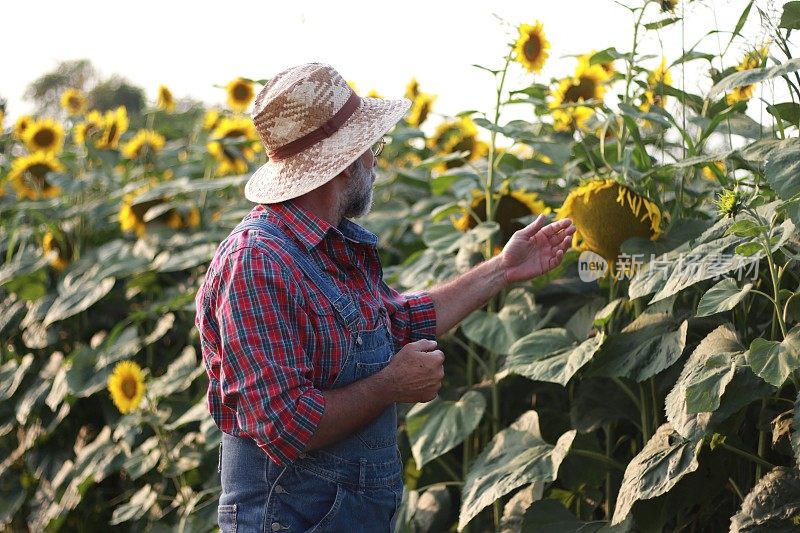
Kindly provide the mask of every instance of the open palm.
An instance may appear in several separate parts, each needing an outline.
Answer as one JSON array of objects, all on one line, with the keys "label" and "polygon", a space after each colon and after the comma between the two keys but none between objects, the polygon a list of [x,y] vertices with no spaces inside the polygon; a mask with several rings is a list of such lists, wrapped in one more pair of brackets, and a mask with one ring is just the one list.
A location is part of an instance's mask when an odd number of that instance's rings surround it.
[{"label": "open palm", "polygon": [[508,283],[527,280],[545,273],[557,266],[561,261],[565,252],[569,247],[574,233],[576,229],[571,220],[567,218],[545,225],[546,219],[541,215],[529,225],[519,231],[515,232],[504,248],[502,254],[502,261]]}]

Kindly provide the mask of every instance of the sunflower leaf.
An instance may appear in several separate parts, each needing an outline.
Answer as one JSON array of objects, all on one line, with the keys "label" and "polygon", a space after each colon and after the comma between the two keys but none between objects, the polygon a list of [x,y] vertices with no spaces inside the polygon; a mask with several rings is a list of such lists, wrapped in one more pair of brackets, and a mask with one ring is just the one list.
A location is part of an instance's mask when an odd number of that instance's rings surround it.
[{"label": "sunflower leaf", "polygon": [[770,341],[759,337],[753,340],[746,355],[747,361],[755,373],[773,386],[780,387],[789,375],[800,366],[800,325],[796,325],[787,334],[783,341]]},{"label": "sunflower leaf", "polygon": [[800,69],[800,58],[794,58],[784,63],[771,67],[754,69],[736,72],[728,76],[713,86],[709,92],[708,98],[713,99],[721,93],[740,86],[748,85],[782,76]]},{"label": "sunflower leaf", "polygon": [[681,20],[678,16],[673,18],[669,18],[645,24],[645,28],[649,30],[659,29],[675,23]]},{"label": "sunflower leaf", "polygon": [[800,29],[800,1],[791,1],[784,4],[783,8],[784,8],[778,27],[789,29]]},{"label": "sunflower leaf", "polygon": [[765,172],[765,176],[767,181],[781,198],[787,200],[800,192],[800,142],[795,138],[792,143],[782,148],[772,151],[769,155],[766,163]]},{"label": "sunflower leaf", "polygon": [[698,304],[696,317],[707,316],[732,309],[741,302],[753,286],[750,282],[740,288],[732,278],[726,278],[715,285],[711,288],[703,295]]}]

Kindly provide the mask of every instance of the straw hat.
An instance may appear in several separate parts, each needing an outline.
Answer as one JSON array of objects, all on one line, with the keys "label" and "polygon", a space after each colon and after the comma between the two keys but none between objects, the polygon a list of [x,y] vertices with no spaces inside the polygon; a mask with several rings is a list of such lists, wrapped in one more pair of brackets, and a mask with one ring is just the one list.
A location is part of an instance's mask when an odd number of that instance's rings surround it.
[{"label": "straw hat", "polygon": [[339,73],[328,64],[309,63],[284,70],[273,77],[258,94],[251,115],[253,122],[270,159],[250,177],[245,187],[245,198],[256,203],[276,203],[297,197],[326,183],[351,164],[382,137],[405,113],[410,106],[409,99],[393,100],[357,96]]}]

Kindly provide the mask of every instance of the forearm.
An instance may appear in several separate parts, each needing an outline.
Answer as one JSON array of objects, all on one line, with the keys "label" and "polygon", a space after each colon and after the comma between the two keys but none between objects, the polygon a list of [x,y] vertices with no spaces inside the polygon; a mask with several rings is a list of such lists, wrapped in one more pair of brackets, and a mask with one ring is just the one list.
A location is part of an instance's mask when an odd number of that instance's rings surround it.
[{"label": "forearm", "polygon": [[393,403],[383,383],[381,374],[375,374],[364,379],[359,380],[340,388],[322,391],[324,398],[324,411],[316,430],[306,447],[306,451],[312,450],[330,445],[349,436],[373,420]]},{"label": "forearm", "polygon": [[495,256],[454,279],[429,290],[429,294],[434,302],[436,313],[436,336],[443,335],[473,311],[483,306],[507,284],[501,261],[501,256]]}]

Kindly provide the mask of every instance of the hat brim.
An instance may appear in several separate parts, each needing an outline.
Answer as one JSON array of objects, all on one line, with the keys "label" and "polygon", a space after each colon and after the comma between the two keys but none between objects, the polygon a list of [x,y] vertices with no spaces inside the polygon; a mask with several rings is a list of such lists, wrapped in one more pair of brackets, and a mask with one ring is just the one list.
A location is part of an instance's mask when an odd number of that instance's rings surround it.
[{"label": "hat brim", "polygon": [[291,157],[275,161],[270,160],[255,171],[245,185],[245,197],[252,202],[268,204],[280,202],[298,197],[328,182],[351,164],[374,144],[402,118],[411,105],[410,100],[404,98],[400,100],[361,97],[360,105],[349,119],[334,134]]}]

